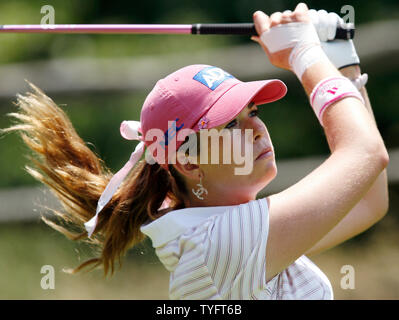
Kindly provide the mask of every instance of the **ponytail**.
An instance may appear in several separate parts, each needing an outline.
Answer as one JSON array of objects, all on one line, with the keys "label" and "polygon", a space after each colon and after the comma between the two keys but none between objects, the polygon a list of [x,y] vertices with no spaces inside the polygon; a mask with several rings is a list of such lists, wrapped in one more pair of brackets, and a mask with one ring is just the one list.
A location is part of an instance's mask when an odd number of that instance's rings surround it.
[{"label": "ponytail", "polygon": [[49,97],[33,84],[27,81],[33,90],[24,96],[17,93],[17,101],[15,105],[19,107],[18,112],[8,114],[18,122],[9,128],[0,131],[5,132],[18,131],[22,139],[32,152],[29,158],[33,166],[26,166],[26,171],[37,180],[47,185],[57,197],[63,206],[63,211],[51,210],[55,219],[48,219],[42,215],[41,220],[73,241],[84,240],[101,247],[100,257],[86,261],[69,273],[75,273],[91,265],[91,270],[102,264],[105,275],[114,273],[114,265],[117,260],[121,268],[123,257],[128,249],[145,239],[140,230],[142,224],[160,217],[158,210],[167,197],[170,201],[170,208],[175,209],[184,208],[184,197],[187,193],[184,181],[174,168],[169,164],[169,172],[156,163],[151,165],[142,160],[134,167],[124,182],[101,213],[93,237],[89,239],[83,224],[94,216],[98,200],[112,176],[111,172],[104,164],[102,160],[91,151],[79,136],[65,113]]}]

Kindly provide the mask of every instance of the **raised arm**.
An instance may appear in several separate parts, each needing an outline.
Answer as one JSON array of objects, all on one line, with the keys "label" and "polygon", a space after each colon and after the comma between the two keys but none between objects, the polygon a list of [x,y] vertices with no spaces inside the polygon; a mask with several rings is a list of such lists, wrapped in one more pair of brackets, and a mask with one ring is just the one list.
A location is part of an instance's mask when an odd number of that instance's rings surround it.
[{"label": "raised arm", "polygon": [[[333,229],[311,248],[305,254],[309,256],[318,254],[335,246],[363,232],[369,228],[384,217],[388,210],[389,204],[387,170],[385,168],[377,178],[364,196],[338,224]],[[361,74],[360,66],[350,66],[340,69],[341,74],[352,80],[358,78]],[[366,88],[362,87],[360,91],[365,102],[365,106],[374,122],[377,126],[374,116]],[[335,147],[329,140],[330,151],[334,153]]]},{"label": "raised arm", "polygon": [[[319,241],[344,218],[366,193],[378,176],[388,164],[389,158],[382,139],[373,121],[365,107],[358,99],[351,97],[346,97],[334,103],[325,110],[322,118],[327,139],[336,146],[328,159],[311,173],[291,187],[277,194],[267,197],[269,208],[269,233],[266,253],[267,281],[287,267]],[[269,17],[260,12],[255,13],[254,20],[259,35],[278,25],[291,22],[309,22],[306,5],[300,4],[293,13],[275,14]],[[308,96],[317,84],[324,79],[341,75],[331,62],[324,59],[306,68],[300,80]],[[271,53],[267,47],[259,41],[273,64],[292,71],[288,58],[291,52],[290,48]]]}]

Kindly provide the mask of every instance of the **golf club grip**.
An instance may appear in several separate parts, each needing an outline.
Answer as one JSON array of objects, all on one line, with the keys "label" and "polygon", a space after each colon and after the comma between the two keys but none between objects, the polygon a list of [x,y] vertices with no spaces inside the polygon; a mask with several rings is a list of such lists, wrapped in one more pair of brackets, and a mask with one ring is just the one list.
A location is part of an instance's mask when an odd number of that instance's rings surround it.
[{"label": "golf club grip", "polygon": [[[254,35],[258,35],[255,28],[254,23],[231,23],[229,24],[193,24],[191,33],[194,34],[211,35],[209,34],[228,35],[246,35],[250,36]],[[353,25],[348,24],[346,28],[342,27],[338,27],[336,33],[335,39],[341,39],[346,40],[354,38],[354,29]]]}]

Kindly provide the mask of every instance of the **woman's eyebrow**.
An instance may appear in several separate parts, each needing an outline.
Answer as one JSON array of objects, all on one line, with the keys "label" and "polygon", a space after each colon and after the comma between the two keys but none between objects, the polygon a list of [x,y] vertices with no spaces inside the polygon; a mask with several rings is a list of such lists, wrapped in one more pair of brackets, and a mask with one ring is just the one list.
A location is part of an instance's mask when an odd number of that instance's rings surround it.
[{"label": "woman's eyebrow", "polygon": [[[247,109],[251,109],[255,106],[256,106],[254,102],[250,102],[247,107],[249,108]],[[236,121],[239,116],[237,114],[237,117],[231,120],[231,121],[226,124],[227,125],[234,121]]]},{"label": "woman's eyebrow", "polygon": [[255,105],[255,103],[254,102],[250,102],[248,105],[248,109],[250,109],[254,107]]}]

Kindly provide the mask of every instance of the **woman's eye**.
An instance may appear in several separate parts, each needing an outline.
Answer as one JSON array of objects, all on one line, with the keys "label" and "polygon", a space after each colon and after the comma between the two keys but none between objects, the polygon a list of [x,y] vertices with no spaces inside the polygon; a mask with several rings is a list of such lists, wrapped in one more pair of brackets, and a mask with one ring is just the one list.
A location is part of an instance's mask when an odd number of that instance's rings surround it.
[{"label": "woman's eye", "polygon": [[[233,126],[237,125],[237,121],[235,118],[234,120],[230,122],[230,123],[225,126],[225,128],[228,128],[226,129],[230,128],[235,127]],[[258,111],[257,109],[252,111],[251,110],[250,115],[251,117],[255,117],[258,116]]]},{"label": "woman's eye", "polygon": [[232,127],[236,125],[237,121],[235,120],[232,121],[224,127],[227,128],[227,129]]},{"label": "woman's eye", "polygon": [[255,117],[256,116],[258,116],[258,110],[253,110],[253,112],[252,110],[250,114]]}]

